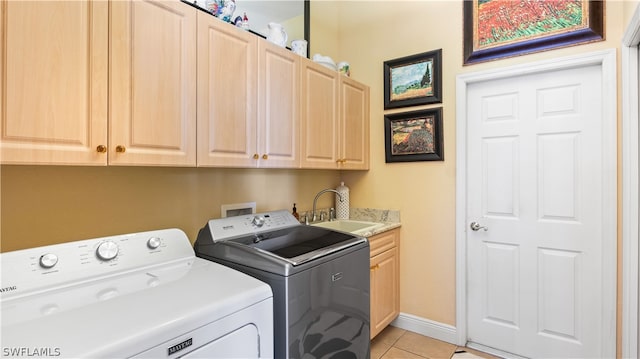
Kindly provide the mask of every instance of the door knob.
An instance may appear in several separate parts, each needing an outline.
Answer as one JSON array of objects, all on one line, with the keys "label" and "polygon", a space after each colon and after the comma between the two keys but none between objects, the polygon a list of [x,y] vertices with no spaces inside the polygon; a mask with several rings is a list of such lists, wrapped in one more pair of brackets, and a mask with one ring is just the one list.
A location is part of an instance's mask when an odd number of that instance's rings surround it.
[{"label": "door knob", "polygon": [[488,231],[488,227],[484,226],[481,226],[480,223],[474,221],[470,223],[470,227],[473,231],[477,231],[481,229],[485,230],[483,231]]}]

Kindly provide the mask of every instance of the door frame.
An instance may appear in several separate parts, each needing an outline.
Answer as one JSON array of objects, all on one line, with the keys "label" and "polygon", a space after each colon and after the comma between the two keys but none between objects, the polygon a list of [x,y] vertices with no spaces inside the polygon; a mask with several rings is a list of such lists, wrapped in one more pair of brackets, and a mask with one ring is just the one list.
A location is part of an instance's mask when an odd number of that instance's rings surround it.
[{"label": "door frame", "polygon": [[601,68],[603,81],[602,86],[603,99],[602,108],[603,118],[612,119],[602,125],[603,166],[602,179],[602,192],[614,194],[603,198],[603,208],[602,225],[604,242],[602,250],[603,278],[602,288],[604,293],[602,309],[604,332],[611,334],[603,340],[602,357],[616,357],[616,308],[617,260],[617,92],[616,49],[609,49],[600,51],[477,72],[458,75],[456,79],[456,311],[457,345],[467,345],[467,249],[466,245],[467,219],[466,211],[467,205],[467,160],[466,156],[467,146],[467,98],[468,86],[474,83],[579,67],[596,65]]},{"label": "door frame", "polygon": [[639,344],[639,313],[640,309],[639,286],[639,264],[640,258],[638,217],[639,219],[639,154],[638,137],[640,133],[638,125],[639,119],[639,98],[640,86],[638,77],[640,34],[640,5],[638,5],[622,39],[621,59],[622,93],[622,232],[623,239],[622,264],[622,354],[622,358],[637,358],[640,353]]}]

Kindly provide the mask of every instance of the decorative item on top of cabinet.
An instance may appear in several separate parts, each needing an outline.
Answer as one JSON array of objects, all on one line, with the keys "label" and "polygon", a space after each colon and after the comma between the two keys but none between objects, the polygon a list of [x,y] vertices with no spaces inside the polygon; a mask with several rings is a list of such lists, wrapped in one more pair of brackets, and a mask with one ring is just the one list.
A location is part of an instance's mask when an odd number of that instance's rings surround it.
[{"label": "decorative item on top of cabinet", "polygon": [[178,2],[107,1],[55,1],[51,2],[3,1],[0,5],[1,28],[6,31],[0,46],[0,66],[5,74],[0,88],[7,91],[0,95],[2,163],[29,164],[101,165],[161,165],[182,166],[195,165],[195,67],[195,43],[196,9]]},{"label": "decorative item on top of cabinet", "polygon": [[369,168],[369,87],[335,71],[310,61],[302,61],[301,71],[302,81],[301,101],[302,105],[301,138],[301,167],[305,168],[328,169],[361,169],[365,170]]},{"label": "decorative item on top of cabinet", "polygon": [[300,56],[307,58],[308,48],[308,43],[306,40],[302,39],[292,40],[291,45],[292,51]]},{"label": "decorative item on top of cabinet", "polygon": [[370,316],[371,340],[394,320],[400,313],[399,300],[399,254],[400,228],[396,228],[373,236],[368,238],[370,245],[370,280],[371,310]]},{"label": "decorative item on top of cabinet", "polygon": [[268,41],[282,47],[286,47],[287,42],[288,38],[288,35],[283,25],[275,22],[271,22],[268,24],[269,32],[267,36],[267,41]]},{"label": "decorative item on top of cabinet", "polygon": [[299,112],[299,57],[294,53],[221,21],[203,12],[198,12],[198,166],[225,167],[267,167],[294,168],[299,166],[298,124]]}]

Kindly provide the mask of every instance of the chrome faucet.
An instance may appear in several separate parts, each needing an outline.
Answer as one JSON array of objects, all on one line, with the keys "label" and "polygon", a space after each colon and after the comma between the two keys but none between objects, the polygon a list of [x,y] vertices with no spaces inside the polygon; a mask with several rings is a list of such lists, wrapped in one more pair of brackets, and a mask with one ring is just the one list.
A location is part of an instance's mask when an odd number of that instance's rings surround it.
[{"label": "chrome faucet", "polygon": [[317,220],[316,211],[316,205],[318,197],[324,193],[329,192],[333,192],[337,194],[340,200],[340,202],[344,202],[341,194],[337,191],[333,189],[324,189],[319,192],[315,197],[313,203],[312,211],[311,215],[312,217],[311,221],[312,223],[316,221]]}]

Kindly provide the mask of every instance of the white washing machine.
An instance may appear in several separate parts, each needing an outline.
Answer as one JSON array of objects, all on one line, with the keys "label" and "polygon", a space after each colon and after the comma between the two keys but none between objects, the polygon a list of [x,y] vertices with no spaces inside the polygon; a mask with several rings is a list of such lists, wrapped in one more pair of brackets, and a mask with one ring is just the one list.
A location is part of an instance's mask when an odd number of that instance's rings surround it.
[{"label": "white washing machine", "polygon": [[4,253],[0,254],[1,357],[122,358],[167,358],[186,357],[221,358],[273,358],[273,295],[268,285],[245,274],[213,262],[197,258],[186,235],[177,228],[92,239]]}]

